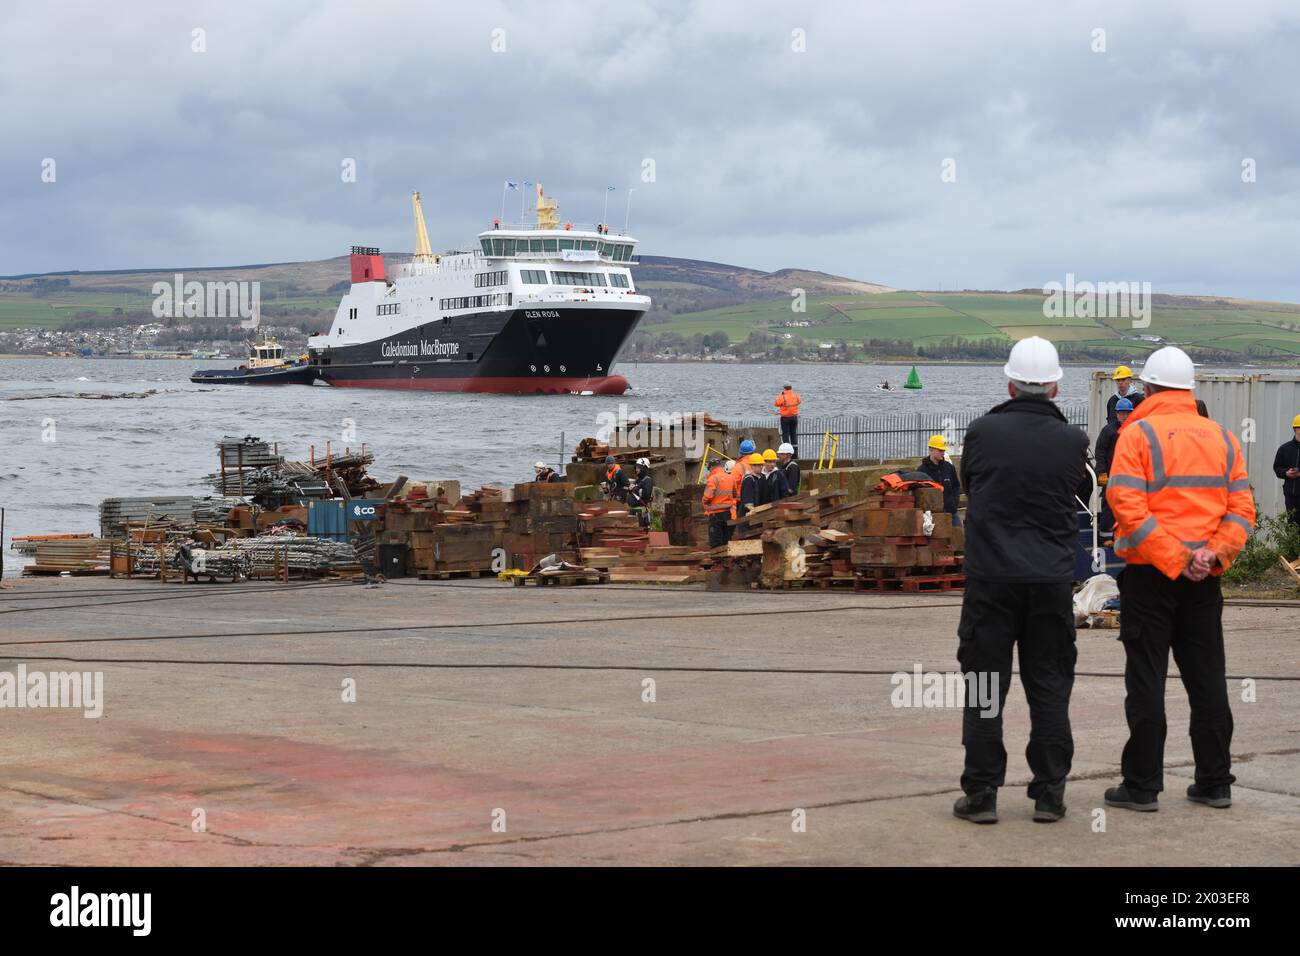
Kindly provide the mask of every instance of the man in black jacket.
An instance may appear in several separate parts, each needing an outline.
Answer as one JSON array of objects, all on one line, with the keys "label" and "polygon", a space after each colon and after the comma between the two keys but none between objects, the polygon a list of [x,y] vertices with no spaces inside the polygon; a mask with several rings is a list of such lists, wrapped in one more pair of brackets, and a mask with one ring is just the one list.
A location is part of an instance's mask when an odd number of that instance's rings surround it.
[{"label": "man in black jacket", "polygon": [[650,509],[653,499],[654,481],[650,469],[649,459],[643,457],[636,460],[636,479],[631,482],[628,492],[627,501],[630,507],[638,516],[642,528],[649,528],[651,523],[650,516]]},{"label": "man in black jacket", "polygon": [[781,443],[777,450],[778,466],[783,472],[791,495],[799,493],[800,483],[801,476],[799,463],[794,458],[794,447],[789,443]]},{"label": "man in black jacket", "polygon": [[1140,404],[1144,397],[1143,393],[1133,386],[1131,368],[1121,365],[1114,370],[1112,377],[1116,391],[1109,398],[1107,404],[1107,424],[1117,423],[1116,407],[1120,399],[1128,398],[1133,409]]},{"label": "man in black jacket", "polygon": [[1076,494],[1087,500],[1092,488],[1086,471],[1087,437],[1083,431],[1069,424],[1053,402],[1062,373],[1054,345],[1032,336],[1017,342],[1004,369],[1011,398],[974,422],[967,431],[963,448],[961,480],[967,495],[965,558],[966,585],[959,628],[958,659],[970,687],[996,683],[997,709],[983,708],[969,696],[963,715],[963,740],[966,756],[961,785],[966,795],[955,803],[954,814],[975,823],[996,823],[996,790],[1005,783],[1006,751],[1003,744],[1001,714],[1010,682],[1013,646],[1018,646],[1021,681],[1029,704],[1031,728],[1026,756],[1034,777],[1028,789],[1037,822],[1054,822],[1065,814],[1063,795],[1074,752],[1068,712],[1076,655],[1072,592],[1078,534]]},{"label": "man in black jacket", "polygon": [[[1119,433],[1120,427],[1134,408],[1133,404],[1128,398],[1121,398],[1114,406],[1116,420],[1108,422],[1099,432],[1095,447],[1094,462],[1099,484],[1103,487],[1108,483],[1110,467]],[[1101,507],[1098,518],[1098,530],[1108,536],[1113,532],[1114,519],[1104,493],[1101,496]]]},{"label": "man in black jacket", "polygon": [[944,511],[954,517],[954,524],[959,525],[958,510],[961,488],[956,468],[946,458],[946,441],[942,435],[935,434],[928,441],[929,454],[918,464],[918,471],[922,472],[931,480],[941,485],[944,491]]},{"label": "man in black jacket", "polygon": [[1296,415],[1292,422],[1294,438],[1280,446],[1275,456],[1273,467],[1276,476],[1283,481],[1284,506],[1291,522],[1300,530],[1300,415]]}]

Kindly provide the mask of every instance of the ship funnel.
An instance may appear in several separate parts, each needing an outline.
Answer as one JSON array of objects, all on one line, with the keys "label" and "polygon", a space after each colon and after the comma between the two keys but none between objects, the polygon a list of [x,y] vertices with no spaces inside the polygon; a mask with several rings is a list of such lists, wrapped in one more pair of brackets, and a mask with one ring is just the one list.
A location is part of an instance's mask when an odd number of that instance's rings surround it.
[{"label": "ship funnel", "polygon": [[351,251],[351,282],[358,283],[377,281],[387,281],[382,257],[378,248],[370,247],[352,246]]}]

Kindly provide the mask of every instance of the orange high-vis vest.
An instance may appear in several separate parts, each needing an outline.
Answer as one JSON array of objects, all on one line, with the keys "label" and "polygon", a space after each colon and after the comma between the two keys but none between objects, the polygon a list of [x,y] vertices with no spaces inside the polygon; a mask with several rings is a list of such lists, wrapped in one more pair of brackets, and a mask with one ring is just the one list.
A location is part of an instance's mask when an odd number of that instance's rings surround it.
[{"label": "orange high-vis vest", "polygon": [[733,470],[730,476],[732,484],[731,488],[732,500],[730,511],[733,521],[737,516],[737,506],[739,502],[743,480],[748,471],[748,467],[745,461],[748,455],[740,455],[734,462]]},{"label": "orange high-vis vest", "polygon": [[731,478],[721,466],[714,468],[707,477],[702,498],[703,508],[706,514],[729,513],[736,502]]},{"label": "orange high-vis vest", "polygon": [[1220,559],[1213,572],[1216,576],[1228,568],[1245,544],[1256,514],[1248,475],[1239,441],[1225,427],[1198,414],[1193,396],[1186,390],[1170,390],[1148,395],[1120,427],[1105,495],[1115,518],[1115,550],[1127,563],[1153,565],[1172,580],[1186,569],[1192,551],[1206,546]]},{"label": "orange high-vis vest", "polygon": [[792,417],[798,415],[801,399],[797,392],[792,389],[788,390],[783,390],[777,397],[773,404],[780,412],[781,417]]}]

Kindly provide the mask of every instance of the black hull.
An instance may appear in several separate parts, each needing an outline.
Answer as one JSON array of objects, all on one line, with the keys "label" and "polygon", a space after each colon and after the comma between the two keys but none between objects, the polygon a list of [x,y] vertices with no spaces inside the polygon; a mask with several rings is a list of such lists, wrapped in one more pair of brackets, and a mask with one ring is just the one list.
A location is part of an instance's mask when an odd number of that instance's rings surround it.
[{"label": "black hull", "polygon": [[642,310],[564,307],[556,308],[524,308],[455,316],[448,320],[436,319],[374,342],[309,349],[310,359],[324,381],[337,386],[520,394],[589,392],[620,395],[627,387],[626,379],[610,374],[611,364],[643,315]]},{"label": "black hull", "polygon": [[210,369],[196,370],[190,377],[191,382],[201,384],[286,385],[291,384],[311,385],[318,379],[318,370],[312,365],[299,365],[288,368],[251,370],[243,368],[233,369]]}]

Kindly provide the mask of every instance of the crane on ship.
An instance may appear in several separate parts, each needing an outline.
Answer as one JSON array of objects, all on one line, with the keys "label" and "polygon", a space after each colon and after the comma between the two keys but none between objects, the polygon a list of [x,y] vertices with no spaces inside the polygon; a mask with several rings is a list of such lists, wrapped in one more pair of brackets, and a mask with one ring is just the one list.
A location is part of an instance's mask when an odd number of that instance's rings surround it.
[{"label": "crane on ship", "polygon": [[421,204],[419,191],[413,191],[412,198],[413,212],[416,235],[416,245],[413,256],[413,261],[430,263],[439,261],[439,257],[432,254]]}]

